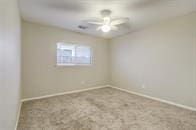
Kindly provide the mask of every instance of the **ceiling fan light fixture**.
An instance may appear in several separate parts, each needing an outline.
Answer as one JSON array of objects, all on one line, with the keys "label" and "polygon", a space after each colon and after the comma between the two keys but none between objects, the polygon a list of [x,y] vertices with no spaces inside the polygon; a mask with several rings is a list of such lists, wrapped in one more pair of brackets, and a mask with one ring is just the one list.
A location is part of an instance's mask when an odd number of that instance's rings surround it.
[{"label": "ceiling fan light fixture", "polygon": [[101,28],[102,31],[106,33],[110,31],[111,29],[112,28],[108,25],[103,25]]},{"label": "ceiling fan light fixture", "polygon": [[111,19],[111,11],[106,9],[107,10],[103,10],[101,11],[101,15],[102,17],[100,21],[100,18],[96,20],[92,21],[87,21],[88,25],[89,24],[97,25],[98,26],[96,30],[98,31],[100,30],[105,33],[112,31],[117,31],[119,29],[118,25],[121,25],[129,22],[129,18],[121,18]]}]

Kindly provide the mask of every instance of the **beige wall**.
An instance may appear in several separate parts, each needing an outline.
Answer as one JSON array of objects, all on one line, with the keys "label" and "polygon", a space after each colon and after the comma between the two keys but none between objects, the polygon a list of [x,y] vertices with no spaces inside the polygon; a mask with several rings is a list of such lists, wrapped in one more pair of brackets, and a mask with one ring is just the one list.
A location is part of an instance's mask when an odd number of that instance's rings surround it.
[{"label": "beige wall", "polygon": [[[28,98],[46,95],[75,90],[105,85],[108,84],[109,79],[108,66],[108,41],[103,39],[85,35],[53,27],[36,24],[31,23],[27,22],[23,22],[22,25],[23,36],[22,51],[22,71],[23,69],[22,78],[23,98]],[[56,67],[56,44],[61,41],[73,43],[88,45],[92,47],[93,51],[93,62],[91,66],[85,66],[63,67]],[[86,84],[81,84],[83,80]]]},{"label": "beige wall", "polygon": [[0,130],[13,130],[15,126],[17,116],[17,112],[19,107],[20,99],[20,18],[16,0],[1,0],[0,3]]},{"label": "beige wall", "polygon": [[[72,32],[63,29],[26,22],[23,22],[23,30],[22,61],[23,75],[22,73],[23,98],[28,98],[47,95],[62,92],[87,88],[108,84],[109,83],[116,86],[147,95],[163,99],[177,103],[193,107],[196,107],[196,31],[196,13],[192,13],[192,14],[171,19],[136,32],[125,35],[108,41],[103,39]],[[93,66],[57,67],[55,66],[56,52],[56,43],[60,41],[90,45],[93,49]],[[84,85],[81,84],[82,81],[86,81]]]},{"label": "beige wall", "polygon": [[110,44],[110,54],[111,58],[110,62],[111,68],[111,81],[112,85],[151,96],[163,99],[177,103],[182,104],[193,107],[196,107],[196,13],[172,19],[130,34],[113,39]]}]

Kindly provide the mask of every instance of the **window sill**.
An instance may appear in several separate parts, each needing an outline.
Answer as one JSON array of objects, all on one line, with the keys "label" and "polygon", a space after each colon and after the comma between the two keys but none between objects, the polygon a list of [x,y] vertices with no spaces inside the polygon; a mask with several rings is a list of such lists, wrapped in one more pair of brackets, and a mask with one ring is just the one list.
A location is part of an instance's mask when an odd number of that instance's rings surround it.
[{"label": "window sill", "polygon": [[56,67],[72,67],[85,66],[92,66],[92,64],[56,64]]}]

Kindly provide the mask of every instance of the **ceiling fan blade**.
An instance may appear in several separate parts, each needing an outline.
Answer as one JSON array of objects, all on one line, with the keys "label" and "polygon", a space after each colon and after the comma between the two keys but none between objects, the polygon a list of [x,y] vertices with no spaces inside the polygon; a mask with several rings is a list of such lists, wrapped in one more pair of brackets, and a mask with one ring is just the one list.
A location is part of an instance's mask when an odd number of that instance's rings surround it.
[{"label": "ceiling fan blade", "polygon": [[129,18],[122,18],[114,20],[111,22],[111,26],[112,24],[113,26],[123,24],[128,22],[129,20]]},{"label": "ceiling fan blade", "polygon": [[117,26],[111,26],[111,30],[116,30],[114,31],[118,30],[118,27]]},{"label": "ceiling fan blade", "polygon": [[87,21],[87,23],[92,24],[98,25],[102,25],[104,23],[99,22],[89,21]]}]

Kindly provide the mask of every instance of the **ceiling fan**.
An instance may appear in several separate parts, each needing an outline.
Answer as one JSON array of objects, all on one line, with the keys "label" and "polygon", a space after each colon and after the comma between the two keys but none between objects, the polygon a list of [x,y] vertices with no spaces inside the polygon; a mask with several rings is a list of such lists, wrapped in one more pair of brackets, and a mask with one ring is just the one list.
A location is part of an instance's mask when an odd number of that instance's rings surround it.
[{"label": "ceiling fan", "polygon": [[101,13],[102,18],[101,20],[99,19],[91,21],[85,21],[89,24],[98,25],[97,30],[100,30],[106,33],[112,30],[117,30],[119,29],[118,26],[119,25],[127,23],[129,20],[129,18],[120,18],[113,20],[111,19],[110,14],[111,16],[111,11],[109,10],[102,10]]}]

